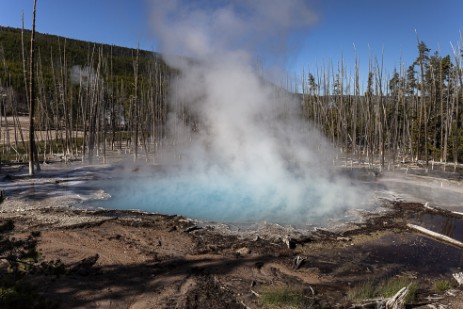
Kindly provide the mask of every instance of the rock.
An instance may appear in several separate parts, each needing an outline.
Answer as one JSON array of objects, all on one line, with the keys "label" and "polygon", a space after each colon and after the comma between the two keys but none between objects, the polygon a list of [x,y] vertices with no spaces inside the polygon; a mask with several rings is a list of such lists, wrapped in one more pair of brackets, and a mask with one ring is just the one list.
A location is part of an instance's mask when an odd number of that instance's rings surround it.
[{"label": "rock", "polygon": [[460,273],[455,273],[452,275],[457,282],[460,287],[463,283],[463,272],[458,272]]},{"label": "rock", "polygon": [[285,244],[286,244],[289,249],[294,249],[296,246],[296,242],[288,235],[286,236],[282,239]]},{"label": "rock", "polygon": [[98,254],[93,255],[95,256],[91,256],[87,258],[85,258],[79,262],[73,267],[69,270],[83,276],[86,276],[90,274],[92,268],[99,258]]},{"label": "rock", "polygon": [[244,256],[249,255],[251,251],[250,250],[250,249],[246,247],[243,247],[239,249],[235,252],[240,256]]},{"label": "rock", "polygon": [[306,259],[302,257],[298,255],[298,257],[297,255],[293,262],[293,269],[295,270],[299,269],[302,264],[303,264],[305,260]]}]

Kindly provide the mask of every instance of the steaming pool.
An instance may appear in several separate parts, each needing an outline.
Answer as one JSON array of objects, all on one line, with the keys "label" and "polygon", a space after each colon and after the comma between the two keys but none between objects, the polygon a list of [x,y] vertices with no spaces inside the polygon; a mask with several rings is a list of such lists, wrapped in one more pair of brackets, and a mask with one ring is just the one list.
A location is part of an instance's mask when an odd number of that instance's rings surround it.
[{"label": "steaming pool", "polygon": [[[297,226],[323,226],[361,220],[365,211],[376,212],[387,210],[386,204],[398,201],[416,202],[463,213],[463,185],[462,181],[428,176],[384,173],[378,178],[367,170],[359,169],[347,173],[349,182],[345,188],[340,182],[336,183],[337,190],[331,185],[335,182],[324,182],[319,178],[287,179],[285,183],[275,183],[271,181],[248,179],[234,175],[216,173],[207,177],[200,177],[195,174],[183,174],[167,173],[157,168],[146,167],[133,172],[119,166],[95,167],[82,166],[73,169],[54,167],[49,171],[44,171],[32,181],[19,178],[0,182],[0,187],[7,195],[37,201],[51,197],[72,197],[75,207],[127,210],[136,210],[169,215],[179,215],[206,222],[253,224],[263,222]],[[424,218],[410,218],[419,223],[437,225],[449,224],[436,217]],[[452,222],[453,226],[461,224]]]},{"label": "steaming pool", "polygon": [[[354,169],[354,173],[348,171],[346,179],[350,180],[344,187],[342,182],[328,181],[317,178],[287,179],[279,184],[267,179],[249,179],[224,173],[209,173],[207,177],[194,174],[177,174],[164,171],[158,167],[145,167],[135,170],[129,170],[125,167],[117,166],[95,167],[84,166],[71,169],[56,166],[47,171],[43,171],[39,177],[32,181],[20,178],[0,182],[0,189],[5,191],[6,195],[38,201],[51,197],[71,197],[73,206],[94,209],[99,208],[125,210],[136,210],[169,215],[179,215],[206,222],[230,223],[247,225],[265,222],[303,227],[308,225],[313,226],[360,221],[365,211],[377,212],[387,210],[384,206],[396,201],[416,202],[463,213],[463,183],[459,180],[428,176],[384,173],[378,178],[366,169]],[[415,219],[424,224],[440,224],[441,218],[425,218]],[[345,169],[342,173],[346,176]]]},{"label": "steaming pool", "polygon": [[139,178],[135,177],[128,180],[118,179],[112,179],[95,181],[92,186],[100,188],[110,195],[111,198],[88,202],[93,206],[105,208],[124,210],[139,210],[170,215],[180,215],[199,220],[226,223],[253,223],[262,221],[287,225],[299,225],[321,223],[334,218],[343,217],[348,205],[339,204],[338,207],[332,209],[329,217],[324,209],[316,206],[324,203],[325,197],[317,190],[308,185],[304,193],[296,192],[297,197],[292,200],[285,195],[280,195],[276,187],[267,186],[256,188],[247,183],[231,179],[217,179],[213,182],[189,177],[171,177],[167,178],[152,176]]},{"label": "steaming pool", "polygon": [[339,222],[354,221],[360,217],[357,210],[380,211],[385,202],[408,201],[424,203],[456,211],[463,211],[463,191],[460,185],[441,179],[411,175],[388,175],[377,178],[362,174],[350,178],[364,199],[353,205],[348,203],[349,198],[337,192],[332,192],[309,182],[298,191],[289,194],[281,195],[278,188],[281,184],[257,186],[241,179],[231,179],[227,177],[217,177],[213,180],[206,178],[198,178],[193,175],[170,176],[154,173],[149,175],[132,175],[123,179],[119,178],[109,178],[92,181],[92,187],[102,189],[112,197],[106,199],[89,201],[86,205],[119,210],[137,210],[172,215],[180,215],[199,220],[226,223],[246,223],[266,222],[297,226],[310,225],[325,225],[329,222]]}]

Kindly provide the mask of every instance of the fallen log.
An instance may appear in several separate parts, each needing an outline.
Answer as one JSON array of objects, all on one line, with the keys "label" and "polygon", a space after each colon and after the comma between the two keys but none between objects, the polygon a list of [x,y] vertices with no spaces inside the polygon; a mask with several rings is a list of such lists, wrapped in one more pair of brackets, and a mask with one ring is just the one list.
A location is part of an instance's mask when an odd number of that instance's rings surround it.
[{"label": "fallen log", "polygon": [[420,226],[408,223],[407,226],[408,227],[438,240],[451,244],[460,248],[463,248],[463,242],[461,242],[457,240],[447,236],[430,230]]},{"label": "fallen log", "polygon": [[406,287],[404,287],[400,290],[393,296],[387,300],[386,305],[386,309],[400,309],[405,308],[405,299],[409,291],[409,288],[411,284],[410,284]]}]

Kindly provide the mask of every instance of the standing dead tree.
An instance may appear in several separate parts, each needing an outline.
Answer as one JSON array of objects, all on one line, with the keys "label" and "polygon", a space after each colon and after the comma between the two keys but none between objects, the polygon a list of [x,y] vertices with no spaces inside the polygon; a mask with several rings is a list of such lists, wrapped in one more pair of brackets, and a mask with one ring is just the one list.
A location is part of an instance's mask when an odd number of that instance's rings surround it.
[{"label": "standing dead tree", "polygon": [[[38,161],[38,157],[37,152],[35,147],[34,128],[35,96],[34,64],[35,48],[35,30],[36,10],[36,6],[37,0],[34,0],[33,12],[32,21],[31,44],[30,53],[30,66],[29,95],[29,175],[34,175],[36,171],[40,171],[40,167]],[[35,171],[34,168],[34,163],[35,165]]]}]

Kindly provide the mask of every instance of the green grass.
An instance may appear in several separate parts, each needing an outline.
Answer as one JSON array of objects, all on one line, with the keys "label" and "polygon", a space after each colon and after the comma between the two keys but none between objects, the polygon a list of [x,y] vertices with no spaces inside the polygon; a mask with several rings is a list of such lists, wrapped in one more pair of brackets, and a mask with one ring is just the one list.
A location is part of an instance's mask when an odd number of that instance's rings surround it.
[{"label": "green grass", "polygon": [[363,282],[359,285],[353,287],[353,288],[349,289],[347,296],[349,300],[353,301],[354,300],[360,300],[374,298],[376,295],[376,288],[374,283],[370,281],[365,281],[367,282]]},{"label": "green grass", "polygon": [[418,286],[416,282],[412,280],[407,278],[402,278],[394,277],[379,285],[380,288],[378,292],[379,295],[385,297],[391,297],[395,295],[398,291],[404,287],[409,286],[409,290],[405,300],[406,303],[411,303],[415,299]]},{"label": "green grass", "polygon": [[451,281],[446,279],[441,279],[433,282],[432,286],[434,291],[439,292],[445,292],[453,288],[453,285]]},{"label": "green grass", "polygon": [[347,298],[352,301],[356,301],[374,298],[378,297],[382,297],[387,298],[393,296],[401,289],[408,286],[409,290],[405,300],[406,303],[410,303],[414,301],[418,287],[417,283],[411,279],[394,277],[387,280],[384,280],[376,283],[369,281],[363,282],[359,285],[355,286],[348,291]]},{"label": "green grass", "polygon": [[305,298],[305,294],[302,288],[298,287],[292,287],[281,285],[276,286],[271,286],[263,288],[260,292],[261,296],[260,298],[262,305],[266,308],[304,308],[306,304],[307,299]]}]

